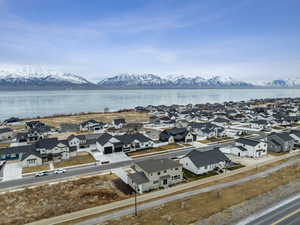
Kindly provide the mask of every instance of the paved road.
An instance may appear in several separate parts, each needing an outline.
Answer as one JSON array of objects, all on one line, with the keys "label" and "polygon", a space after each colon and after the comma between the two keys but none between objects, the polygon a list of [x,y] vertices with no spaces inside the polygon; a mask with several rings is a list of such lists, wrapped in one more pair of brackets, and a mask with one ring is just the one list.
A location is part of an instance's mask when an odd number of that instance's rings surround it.
[{"label": "paved road", "polygon": [[[151,159],[171,158],[180,156],[186,154],[192,150],[196,147],[188,147],[183,149],[171,151],[166,153],[149,156],[146,156],[126,161],[119,162],[115,163],[111,163],[106,165],[99,165],[77,166],[78,167],[68,169],[67,173],[61,174],[50,174],[46,176],[42,177],[34,177],[34,174],[28,175],[23,176],[23,178],[9,181],[4,181],[0,182],[0,190],[10,189],[27,186],[43,182],[48,182],[48,183],[69,178],[74,176],[83,175],[93,174],[99,172],[117,168],[122,167],[128,166],[133,163],[146,159],[153,158]],[[196,149],[203,151],[211,150],[215,147],[227,147],[233,145],[234,141],[227,141],[229,142],[215,143],[208,146],[198,148]],[[263,138],[267,135],[263,132],[250,132],[258,136],[251,138],[259,139]]]},{"label": "paved road", "polygon": [[[220,189],[234,185],[249,181],[257,178],[266,176],[280,169],[293,164],[300,162],[299,158],[294,160],[288,161],[277,166],[271,168],[267,170],[242,178],[229,182],[210,186],[205,188],[202,188],[182,193],[161,198],[158,200],[140,204],[138,206],[138,210],[142,210],[147,209],[154,207],[176,200],[181,199],[192,196],[197,194],[204,193],[214,190]],[[114,219],[134,213],[134,207],[128,207],[130,208],[123,209],[107,215],[101,216],[81,222],[75,225],[91,225],[103,223],[103,222]]]},{"label": "paved road", "polygon": [[[134,162],[137,162],[146,159],[152,159],[171,158],[180,156],[186,154],[196,148],[192,147],[187,147],[187,148],[176,150],[162,154],[159,154],[150,156],[146,156],[138,158],[135,158],[131,160],[113,163],[108,164],[104,165],[92,165],[80,166],[73,168],[67,169],[67,173],[61,174],[50,174],[46,176],[40,177],[34,177],[34,174],[29,175],[25,175],[23,178],[14,180],[0,182],[0,189],[6,189],[11,188],[9,189],[20,187],[36,184],[42,182],[53,182],[59,179],[69,178],[73,176],[83,175],[87,175],[116,168],[128,166]],[[216,146],[224,147],[232,144],[232,142],[228,142],[226,143],[218,144],[214,144],[206,147],[198,148],[203,151],[210,150]]]},{"label": "paved road", "polygon": [[298,196],[293,196],[293,197],[279,203],[257,214],[251,216],[239,222],[237,225],[299,225],[300,223],[300,195],[296,195]]}]

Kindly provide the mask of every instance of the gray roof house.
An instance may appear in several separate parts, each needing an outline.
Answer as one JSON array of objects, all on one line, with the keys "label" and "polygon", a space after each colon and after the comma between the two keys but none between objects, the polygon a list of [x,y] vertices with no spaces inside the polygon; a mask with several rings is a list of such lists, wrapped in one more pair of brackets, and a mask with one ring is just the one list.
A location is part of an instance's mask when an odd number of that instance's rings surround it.
[{"label": "gray roof house", "polygon": [[231,160],[218,149],[215,149],[207,151],[201,152],[203,151],[194,150],[190,152],[182,158],[181,157],[180,162],[183,166],[183,168],[188,170],[198,175],[212,171],[216,169],[223,169]]},{"label": "gray roof house", "polygon": [[162,188],[166,188],[181,182],[183,177],[182,168],[181,164],[170,159],[167,158],[163,159],[148,159],[141,161],[135,163],[132,167],[135,172],[128,175],[128,183],[136,192],[141,193],[147,192],[156,189]]},{"label": "gray roof house", "polygon": [[267,137],[268,147],[268,151],[277,152],[287,152],[291,151],[294,147],[295,142],[293,138],[287,132],[284,132],[280,133],[272,133]]}]

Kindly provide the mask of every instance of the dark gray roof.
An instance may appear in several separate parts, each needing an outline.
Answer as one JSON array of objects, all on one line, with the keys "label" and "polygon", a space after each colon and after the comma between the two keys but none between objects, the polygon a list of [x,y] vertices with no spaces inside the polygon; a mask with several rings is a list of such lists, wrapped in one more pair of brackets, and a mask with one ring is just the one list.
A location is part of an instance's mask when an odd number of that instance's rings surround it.
[{"label": "dark gray roof", "polygon": [[11,132],[13,130],[10,128],[0,128],[0,134],[8,132]]},{"label": "dark gray roof", "polygon": [[114,137],[116,138],[121,141],[121,142],[125,144],[129,144],[133,142],[135,140],[137,140],[141,142],[146,142],[151,141],[151,139],[140,133],[135,133],[133,134],[127,134],[116,136]]},{"label": "dark gray roof", "polygon": [[283,140],[284,141],[292,141],[293,140],[292,137],[291,138],[287,132],[283,132],[281,133],[273,133],[269,135],[272,136],[276,136]]},{"label": "dark gray roof", "polygon": [[97,142],[102,145],[106,144],[113,136],[109,134],[106,133],[102,134],[99,138],[98,136]]},{"label": "dark gray roof", "polygon": [[136,163],[138,166],[148,173],[156,172],[168,169],[175,168],[181,166],[178,162],[172,160],[167,158],[163,158],[165,159],[149,159],[137,162]]},{"label": "dark gray roof", "polygon": [[7,154],[22,153],[30,151],[35,150],[35,149],[34,145],[25,145],[21,146],[9,147],[0,149],[0,155]]},{"label": "dark gray roof", "polygon": [[261,142],[252,139],[246,138],[239,138],[239,139],[235,141],[238,143],[244,144],[246,145],[255,146],[259,144]]},{"label": "dark gray roof", "polygon": [[58,139],[56,138],[44,138],[46,139],[42,139],[38,141],[35,144],[37,149],[38,148],[43,149],[43,148],[47,149],[51,149],[55,147],[58,143]]},{"label": "dark gray roof", "polygon": [[211,150],[202,152],[197,150],[194,150],[189,153],[184,157],[186,157],[190,158],[190,160],[194,163],[197,168],[208,165],[215,164],[220,162],[225,161],[229,162],[230,160],[227,156],[222,153],[219,149],[215,149]]},{"label": "dark gray roof", "polygon": [[114,124],[118,125],[121,124],[125,124],[126,122],[124,118],[119,118],[121,119],[114,119],[113,122],[114,120]]},{"label": "dark gray roof", "polygon": [[143,172],[136,172],[134,173],[128,175],[128,176],[134,183],[139,185],[140,184],[148,183],[149,181],[149,180],[145,175]]}]

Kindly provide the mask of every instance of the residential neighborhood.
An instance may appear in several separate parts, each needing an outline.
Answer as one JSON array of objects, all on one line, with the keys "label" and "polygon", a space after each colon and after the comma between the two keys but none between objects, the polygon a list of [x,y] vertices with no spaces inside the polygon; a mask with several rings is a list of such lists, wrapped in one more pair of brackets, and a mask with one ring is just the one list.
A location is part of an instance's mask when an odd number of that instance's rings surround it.
[{"label": "residential neighborhood", "polygon": [[[228,174],[234,173],[269,163],[289,155],[298,154],[300,146],[300,98],[280,98],[276,99],[264,99],[236,102],[178,105],[139,106],[126,112],[136,115],[129,119],[124,112],[114,114],[109,120],[105,118],[106,113],[101,114],[103,119],[93,119],[92,114],[87,117],[83,115],[77,123],[67,120],[57,124],[56,117],[48,119],[43,118],[28,120],[4,120],[0,126],[0,168],[1,172],[0,185],[12,181],[22,182],[29,177],[32,184],[39,183],[40,177],[48,178],[50,183],[53,178],[65,180],[72,174],[85,174],[85,170],[92,171],[97,174],[106,173],[113,174],[114,180],[114,187],[130,196],[135,193],[141,196],[149,192],[154,193],[160,190],[171,190],[194,182],[212,178],[217,180]],[[144,115],[142,120],[135,119],[140,115]]]}]

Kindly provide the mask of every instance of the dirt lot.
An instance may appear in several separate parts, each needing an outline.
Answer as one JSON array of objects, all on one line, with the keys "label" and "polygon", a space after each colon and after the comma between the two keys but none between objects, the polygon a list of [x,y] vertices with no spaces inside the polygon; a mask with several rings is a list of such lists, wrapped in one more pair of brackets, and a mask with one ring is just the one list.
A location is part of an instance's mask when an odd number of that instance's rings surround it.
[{"label": "dirt lot", "polygon": [[119,112],[103,113],[91,113],[76,115],[60,116],[48,117],[37,119],[32,119],[34,120],[38,120],[46,124],[54,127],[58,127],[62,123],[80,123],[90,119],[94,119],[102,122],[109,123],[114,119],[121,118],[125,118],[127,122],[141,122],[148,121],[149,117],[150,116],[146,113],[139,113],[132,110],[132,111]]},{"label": "dirt lot", "polygon": [[138,217],[131,215],[112,221],[106,222],[106,225],[119,225],[121,220],[123,225],[141,224],[146,225],[163,225],[167,224],[180,225],[184,225],[193,224],[198,221],[208,217],[231,206],[238,204],[246,200],[272,190],[276,188],[300,177],[300,164],[295,165],[284,168],[269,176],[229,187],[224,189],[201,194],[181,200],[174,201],[148,210],[140,211]]},{"label": "dirt lot", "polygon": [[117,189],[116,189],[112,181],[117,178],[113,175],[104,175],[100,176],[95,176],[87,178],[50,185],[44,185],[31,189],[27,189],[17,192],[8,193],[0,195],[0,215],[1,217],[0,224],[8,224],[15,225],[22,224],[45,218],[51,217],[83,209],[97,206],[108,203],[113,201],[120,200],[127,198],[128,197]]},{"label": "dirt lot", "polygon": [[55,163],[54,164],[54,168],[60,168],[64,167],[73,166],[81,164],[85,164],[89,163],[96,162],[96,161],[92,155],[86,152],[79,152],[77,156],[70,158],[70,159]]},{"label": "dirt lot", "polygon": [[183,146],[180,145],[175,143],[171,143],[171,144],[166,145],[154,148],[147,149],[135,152],[128,153],[127,155],[130,156],[136,156],[149,153],[154,153],[158,152],[163,151],[174,149],[182,148]]}]

